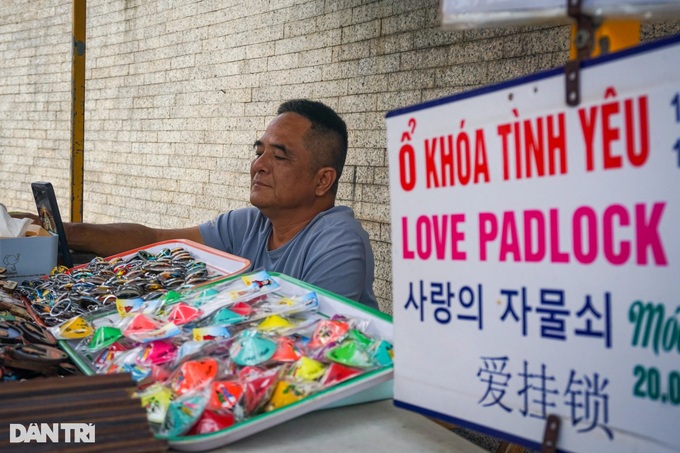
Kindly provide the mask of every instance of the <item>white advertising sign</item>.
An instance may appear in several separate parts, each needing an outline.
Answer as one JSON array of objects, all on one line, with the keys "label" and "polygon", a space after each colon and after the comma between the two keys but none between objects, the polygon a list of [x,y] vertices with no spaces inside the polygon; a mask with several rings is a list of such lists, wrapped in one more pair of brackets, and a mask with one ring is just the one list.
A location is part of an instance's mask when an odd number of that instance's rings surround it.
[{"label": "white advertising sign", "polygon": [[[441,0],[439,13],[443,28],[458,29],[468,29],[480,27],[552,22],[564,22],[568,21],[567,5],[571,0]],[[584,14],[598,17],[611,18],[640,19],[666,19],[680,14],[680,5],[678,0],[582,0],[582,10]]]},{"label": "white advertising sign", "polygon": [[395,405],[539,449],[548,415],[561,418],[558,448],[563,451],[671,452],[680,447],[680,99],[680,36],[586,62],[581,73],[581,105],[566,107],[564,70],[558,69],[387,113],[387,132],[391,198],[395,344]]}]

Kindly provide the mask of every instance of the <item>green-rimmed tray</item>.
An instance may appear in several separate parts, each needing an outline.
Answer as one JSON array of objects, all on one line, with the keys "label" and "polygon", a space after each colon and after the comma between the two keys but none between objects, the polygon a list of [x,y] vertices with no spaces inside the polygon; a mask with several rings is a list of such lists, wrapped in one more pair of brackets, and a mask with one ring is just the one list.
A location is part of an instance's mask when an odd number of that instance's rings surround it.
[{"label": "green-rimmed tray", "polygon": [[[207,434],[169,438],[169,444],[172,449],[186,451],[204,451],[223,446],[310,412],[317,410],[392,398],[393,394],[393,366],[371,371],[314,394],[297,402],[276,410],[256,415],[225,429]],[[336,314],[370,320],[370,325],[367,333],[390,342],[393,342],[393,328],[391,316],[322,289],[282,274],[269,272],[281,286],[281,291],[291,295],[302,295],[310,291],[315,291],[319,301],[319,312],[330,317]],[[60,345],[85,374],[94,374],[90,359],[83,356],[74,348],[78,341],[67,341],[61,340]],[[239,277],[233,276],[221,281]]]}]

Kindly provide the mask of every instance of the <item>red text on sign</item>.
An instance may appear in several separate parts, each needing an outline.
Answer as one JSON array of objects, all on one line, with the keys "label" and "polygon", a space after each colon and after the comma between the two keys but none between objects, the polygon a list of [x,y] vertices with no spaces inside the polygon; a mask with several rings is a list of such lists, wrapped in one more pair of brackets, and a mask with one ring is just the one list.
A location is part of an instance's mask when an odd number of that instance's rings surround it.
[{"label": "red text on sign", "polygon": [[[580,206],[572,213],[569,231],[560,230],[560,210],[551,208],[547,213],[540,210],[526,210],[521,212],[505,211],[500,215],[490,212],[479,213],[479,259],[486,262],[489,258],[488,248],[493,246],[499,261],[568,263],[573,260],[582,264],[590,264],[600,258],[613,265],[622,265],[632,261],[638,265],[666,266],[668,262],[659,231],[665,204],[659,201],[650,207],[643,203],[636,204],[632,211],[620,204],[614,204],[607,207],[600,213],[590,206]],[[561,238],[571,232],[571,243],[568,249],[563,249]],[[632,240],[619,239],[626,232],[632,233]]]},{"label": "red text on sign", "polygon": [[421,260],[427,260],[433,257],[439,260],[449,259],[454,260],[466,260],[466,253],[459,249],[460,244],[465,238],[464,232],[459,231],[459,224],[465,223],[465,214],[448,214],[444,215],[420,216],[416,220],[414,233],[412,237],[409,231],[409,221],[408,217],[402,217],[402,246],[404,259],[415,259],[416,255]]},{"label": "red text on sign", "polygon": [[[425,140],[425,164],[427,188],[433,188],[459,185],[476,184],[482,182],[489,182],[489,170],[483,129],[477,129],[472,138],[466,131],[462,131],[457,134],[451,134]],[[463,120],[461,126],[465,125]]]},{"label": "red text on sign", "polygon": [[[503,180],[528,178],[567,173],[566,138],[565,113],[560,113],[556,115],[549,115],[532,119],[527,119],[506,124],[502,124],[497,127],[497,132],[501,139],[501,145],[503,164]],[[517,115],[516,109],[513,114]]]},{"label": "red text on sign", "polygon": [[[650,152],[649,135],[648,101],[646,95],[636,99],[614,100],[598,105],[580,108],[578,112],[579,119],[584,139],[586,156],[586,171],[592,171],[598,169],[610,170],[622,168],[627,163],[634,167],[641,167],[647,160]],[[611,87],[607,92],[606,97],[615,97],[615,91]],[[601,148],[597,147],[596,137],[598,132],[601,139]],[[601,154],[596,153],[596,148],[601,149]]]}]

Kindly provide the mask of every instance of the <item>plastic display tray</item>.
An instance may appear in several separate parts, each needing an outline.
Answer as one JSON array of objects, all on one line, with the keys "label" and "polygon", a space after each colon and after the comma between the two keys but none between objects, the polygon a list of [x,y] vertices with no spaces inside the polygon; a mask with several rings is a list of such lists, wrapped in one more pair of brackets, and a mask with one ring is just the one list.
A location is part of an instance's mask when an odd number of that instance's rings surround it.
[{"label": "plastic display tray", "polygon": [[246,259],[189,240],[179,239],[164,241],[151,244],[108,257],[106,259],[121,258],[128,258],[142,250],[155,254],[166,248],[172,249],[181,247],[190,252],[194,259],[205,262],[209,270],[214,274],[218,274],[218,278],[241,273],[247,269],[250,265],[250,261]]},{"label": "plastic display tray", "polygon": [[[213,433],[183,437],[169,438],[169,445],[172,449],[182,451],[205,451],[227,445],[307,413],[318,410],[393,398],[393,365],[368,372],[319,392],[299,401],[279,409],[254,416],[228,428]],[[281,286],[281,291],[291,295],[302,295],[310,291],[315,291],[319,301],[319,312],[329,317],[339,314],[371,321],[366,333],[393,342],[393,328],[391,316],[317,287],[279,273],[268,272]],[[83,372],[90,375],[95,373],[89,361],[78,353],[75,348],[77,341],[60,340],[60,345]]]},{"label": "plastic display tray", "polygon": [[[205,262],[211,278],[200,284],[207,284],[216,280],[242,273],[249,268],[250,264],[249,260],[188,240],[180,239],[171,240],[154,243],[107,257],[107,260],[118,258],[126,259],[143,250],[153,254],[159,253],[164,249],[182,248],[188,251],[195,260]],[[34,310],[30,300],[23,298],[25,306],[27,310],[35,322],[42,326],[46,325]],[[87,266],[87,263],[72,267],[73,270]]]}]

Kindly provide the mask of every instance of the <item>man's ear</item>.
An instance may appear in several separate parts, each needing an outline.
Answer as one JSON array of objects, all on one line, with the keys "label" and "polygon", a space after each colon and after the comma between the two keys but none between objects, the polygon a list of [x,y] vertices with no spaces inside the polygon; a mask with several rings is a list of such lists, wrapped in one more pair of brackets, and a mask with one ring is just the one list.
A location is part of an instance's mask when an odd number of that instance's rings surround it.
[{"label": "man's ear", "polygon": [[323,167],[317,171],[317,183],[315,192],[318,197],[324,196],[330,189],[333,185],[336,180],[337,176],[336,170],[331,167]]}]

